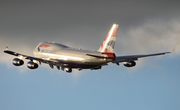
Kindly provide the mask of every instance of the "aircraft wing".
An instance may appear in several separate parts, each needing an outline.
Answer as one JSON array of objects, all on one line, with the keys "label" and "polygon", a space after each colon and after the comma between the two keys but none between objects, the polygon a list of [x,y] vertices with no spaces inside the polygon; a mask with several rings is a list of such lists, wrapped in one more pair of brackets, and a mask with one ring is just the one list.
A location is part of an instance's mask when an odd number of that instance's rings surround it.
[{"label": "aircraft wing", "polygon": [[175,49],[175,47],[172,51],[168,52],[157,53],[153,54],[140,55],[136,55],[122,56],[117,56],[114,61],[111,62],[113,63],[117,63],[126,62],[138,60],[138,58],[140,58],[152,56],[163,55],[168,53],[172,53]]},{"label": "aircraft wing", "polygon": [[6,46],[4,50],[5,53],[16,56],[21,57],[24,59],[32,60],[39,61],[37,62],[42,63],[40,62],[49,64],[53,65],[56,65],[57,61],[52,59],[53,60],[50,60],[39,58],[26,55],[21,54],[10,50],[8,50],[8,46]]}]

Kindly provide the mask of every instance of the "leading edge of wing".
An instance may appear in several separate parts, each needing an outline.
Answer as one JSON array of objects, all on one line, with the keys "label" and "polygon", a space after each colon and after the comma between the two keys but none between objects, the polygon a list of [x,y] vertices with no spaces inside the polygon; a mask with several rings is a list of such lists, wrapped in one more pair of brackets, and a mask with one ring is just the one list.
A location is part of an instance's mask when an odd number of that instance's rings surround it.
[{"label": "leading edge of wing", "polygon": [[21,56],[25,59],[34,60],[45,63],[49,63],[48,64],[50,63],[53,64],[57,62],[53,61],[40,58],[30,56],[21,54],[10,50],[8,50],[8,46],[6,46],[4,50],[4,52],[11,55],[18,56],[20,57]]},{"label": "leading edge of wing", "polygon": [[138,60],[138,58],[148,57],[153,56],[163,55],[174,52],[175,48],[171,51],[169,52],[156,53],[154,54],[138,55],[134,55],[124,56],[117,56],[115,60],[111,62],[113,63],[126,62],[131,61]]}]

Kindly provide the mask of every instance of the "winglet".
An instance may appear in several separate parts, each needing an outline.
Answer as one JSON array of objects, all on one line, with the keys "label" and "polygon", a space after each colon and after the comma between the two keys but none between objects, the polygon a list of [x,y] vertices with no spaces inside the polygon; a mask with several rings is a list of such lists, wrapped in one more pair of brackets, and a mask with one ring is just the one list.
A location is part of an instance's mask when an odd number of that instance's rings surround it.
[{"label": "winglet", "polygon": [[174,52],[175,48],[171,51],[170,52],[170,53]]},{"label": "winglet", "polygon": [[8,49],[8,45],[7,44],[4,50],[5,51],[9,50]]}]

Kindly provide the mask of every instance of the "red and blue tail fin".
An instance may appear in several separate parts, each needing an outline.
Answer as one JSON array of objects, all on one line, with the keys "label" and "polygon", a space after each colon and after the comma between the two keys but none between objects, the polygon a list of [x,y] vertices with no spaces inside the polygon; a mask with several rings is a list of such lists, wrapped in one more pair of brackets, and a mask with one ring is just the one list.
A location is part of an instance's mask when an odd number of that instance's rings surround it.
[{"label": "red and blue tail fin", "polygon": [[117,34],[118,28],[119,25],[117,24],[113,24],[109,32],[101,45],[98,51],[104,53],[113,53],[113,51],[114,47]]}]

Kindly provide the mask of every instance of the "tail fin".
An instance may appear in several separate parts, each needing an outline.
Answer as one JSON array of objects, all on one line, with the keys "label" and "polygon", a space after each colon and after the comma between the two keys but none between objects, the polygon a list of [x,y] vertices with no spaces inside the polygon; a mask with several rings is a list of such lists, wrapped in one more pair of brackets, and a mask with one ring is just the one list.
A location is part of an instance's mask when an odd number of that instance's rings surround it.
[{"label": "tail fin", "polygon": [[109,53],[113,53],[113,51],[115,43],[117,33],[118,29],[119,24],[118,26],[118,24],[113,24],[109,32],[101,45],[98,51],[100,52]]}]

